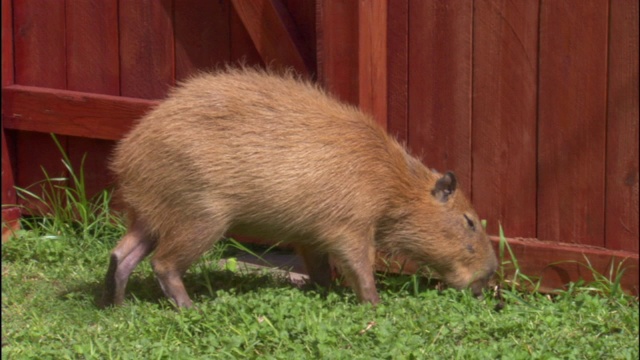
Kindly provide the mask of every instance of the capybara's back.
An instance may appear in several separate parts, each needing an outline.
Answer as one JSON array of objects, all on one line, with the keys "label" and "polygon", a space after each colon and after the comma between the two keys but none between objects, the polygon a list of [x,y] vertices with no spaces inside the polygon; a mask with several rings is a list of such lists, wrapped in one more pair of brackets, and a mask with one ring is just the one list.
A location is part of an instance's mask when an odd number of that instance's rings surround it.
[{"label": "capybara's back", "polygon": [[112,164],[118,183],[118,192],[129,214],[130,222],[128,232],[113,251],[107,278],[106,304],[121,304],[128,277],[135,266],[154,249],[152,264],[163,291],[180,306],[192,305],[181,279],[188,267],[226,233],[244,234],[294,243],[304,259],[311,281],[326,286],[331,282],[328,255],[333,257],[362,301],[378,302],[372,267],[375,248],[397,253],[433,267],[452,285],[459,288],[470,286],[477,294],[496,269],[496,258],[476,214],[462,193],[456,190],[456,179],[453,173],[439,174],[426,168],[366,115],[355,108],[339,102],[311,83],[300,80],[288,73],[278,75],[256,69],[232,69],[211,74],[199,75],[173,90],[169,97],[142,119],[118,145]]}]

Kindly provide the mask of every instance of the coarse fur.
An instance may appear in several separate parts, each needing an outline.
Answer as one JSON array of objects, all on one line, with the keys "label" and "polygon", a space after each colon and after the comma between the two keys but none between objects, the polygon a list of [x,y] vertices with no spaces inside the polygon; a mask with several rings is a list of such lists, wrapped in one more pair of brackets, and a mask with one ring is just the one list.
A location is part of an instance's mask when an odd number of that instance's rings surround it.
[{"label": "coarse fur", "polygon": [[276,74],[271,71],[245,68],[232,68],[212,73],[199,74],[174,89],[167,98],[137,123],[133,129],[117,146],[111,166],[118,179],[118,192],[131,218],[128,232],[113,251],[107,278],[106,304],[122,304],[127,280],[133,269],[144,257],[153,252],[152,265],[163,290],[178,306],[188,307],[192,304],[181,279],[188,267],[227,232],[293,243],[299,248],[312,281],[325,287],[330,283],[329,255],[338,264],[361,301],[375,303],[379,301],[373,277],[373,262],[376,249],[406,256],[438,271],[450,285],[459,288],[470,287],[477,294],[496,270],[497,263],[495,254],[475,212],[457,187],[454,173],[440,174],[425,167],[369,117],[354,107],[339,102],[316,85],[299,79],[291,73]]}]

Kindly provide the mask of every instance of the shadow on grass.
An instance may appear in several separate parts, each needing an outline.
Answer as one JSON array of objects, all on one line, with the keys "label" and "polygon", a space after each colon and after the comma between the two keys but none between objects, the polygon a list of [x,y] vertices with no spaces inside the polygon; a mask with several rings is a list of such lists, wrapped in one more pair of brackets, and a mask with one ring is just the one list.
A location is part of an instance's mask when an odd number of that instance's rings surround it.
[{"label": "shadow on grass", "polygon": [[[263,274],[255,273],[246,273],[232,272],[228,270],[199,270],[188,273],[184,276],[183,281],[189,295],[196,303],[198,298],[216,299],[218,291],[232,292],[237,295],[241,295],[260,291],[264,289],[294,288],[304,292],[317,293],[325,297],[329,291],[344,293],[351,289],[340,286],[332,286],[330,290],[320,288],[311,284],[298,284],[291,282],[286,276],[270,273]],[[125,302],[130,301],[135,298],[138,302],[160,304],[167,299],[163,293],[160,286],[152,272],[148,274],[132,275],[127,285]],[[69,300],[69,294],[91,294],[95,307],[104,308],[103,296],[105,291],[104,278],[98,282],[87,282],[66,290],[58,295],[61,301]]]}]

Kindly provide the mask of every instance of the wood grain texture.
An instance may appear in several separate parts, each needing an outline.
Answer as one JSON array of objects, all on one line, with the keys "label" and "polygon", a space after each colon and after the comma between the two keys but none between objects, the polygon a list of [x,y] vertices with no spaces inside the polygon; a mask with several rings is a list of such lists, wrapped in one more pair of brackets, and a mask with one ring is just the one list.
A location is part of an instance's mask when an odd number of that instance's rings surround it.
[{"label": "wood grain texture", "polygon": [[370,1],[360,1],[358,6],[359,20],[359,94],[359,106],[361,110],[372,115],[376,122],[386,129],[387,125],[388,110],[387,85],[387,14],[388,4],[387,0],[374,0]]},{"label": "wood grain texture", "polygon": [[[105,0],[100,2],[72,1],[66,1],[67,82],[67,88],[70,90],[113,95],[120,95],[118,17],[118,0]],[[69,137],[67,141],[67,153],[76,172],[83,170],[85,181],[85,190],[89,196],[96,194],[107,186],[110,181],[106,166],[112,150],[113,142],[85,138]]]},{"label": "wood grain texture", "polygon": [[35,132],[52,133],[98,139],[116,140],[121,138],[130,128],[134,120],[143,116],[156,102],[147,100],[53,89],[15,85],[2,88],[2,113],[5,128]]},{"label": "wood grain texture", "polygon": [[538,168],[538,239],[580,243],[587,245],[604,246],[605,192],[606,92],[608,19],[608,1],[553,0],[541,2],[539,79]]},{"label": "wood grain texture", "polygon": [[175,1],[174,8],[176,79],[181,81],[199,70],[208,70],[216,68],[229,61],[231,56],[229,11],[231,11],[231,4],[227,1],[192,0]]},{"label": "wood grain texture", "polygon": [[312,75],[313,80],[317,78],[317,61],[316,56],[317,52],[316,43],[317,45],[316,28],[316,4],[317,0],[281,0],[288,11],[294,23],[300,40],[300,44],[303,50],[303,53],[308,54],[307,57]]},{"label": "wood grain texture", "polygon": [[537,73],[538,15],[539,5],[537,1],[514,2],[503,0],[475,1],[474,15],[473,80],[473,117],[472,140],[473,168],[473,203],[480,216],[488,220],[487,232],[497,235],[500,222],[509,234],[532,238],[536,238],[536,199]]},{"label": "wood grain texture", "polygon": [[14,186],[15,184],[13,172],[11,159],[9,151],[9,147],[6,140],[4,128],[3,127],[1,132],[2,138],[2,193],[1,198],[2,204],[17,204],[16,194]]},{"label": "wood grain texture", "polygon": [[[13,28],[13,18],[12,1],[8,0],[2,0],[1,28],[2,32],[2,86],[12,85],[14,81]],[[2,137],[2,193],[1,200],[3,205],[18,204],[14,187],[15,183],[14,170],[16,165],[15,150],[15,143],[11,133],[5,132],[4,127],[1,129]],[[20,217],[20,210],[16,207],[3,207],[2,212],[2,241],[4,242],[10,234],[12,230],[17,229],[19,224],[16,220]]]},{"label": "wood grain texture", "polygon": [[231,61],[234,65],[239,63],[253,66],[264,66],[264,63],[253,42],[239,16],[230,4],[231,7],[230,14],[230,34],[229,34],[231,45]]},{"label": "wood grain texture", "polygon": [[83,91],[114,95],[118,95],[120,91],[119,74],[118,5],[117,0],[105,0],[96,2],[80,1],[66,1],[66,41],[67,89],[77,91]]},{"label": "wood grain texture", "polygon": [[15,82],[20,84],[65,89],[66,85],[66,60],[65,21],[65,7],[63,1],[48,1],[26,0],[13,4],[14,28]]},{"label": "wood grain texture", "polygon": [[409,82],[408,73],[408,49],[409,33],[408,29],[409,17],[409,0],[394,0],[392,6],[388,6],[387,51],[388,85],[388,102],[387,131],[394,136],[400,141],[406,143],[408,135],[408,86]]},{"label": "wood grain texture", "polygon": [[413,152],[422,157],[425,164],[442,172],[452,170],[457,176],[462,189],[469,195],[471,190],[471,117],[472,101],[471,97],[472,85],[472,2],[464,0],[444,1],[432,1],[410,0],[409,5],[409,130],[408,143]]},{"label": "wood grain texture", "polygon": [[328,91],[334,94],[340,99],[356,106],[359,102],[358,39],[358,3],[354,1],[324,0],[317,0],[317,38],[318,80]]},{"label": "wood grain texture", "polygon": [[[13,20],[15,83],[19,84],[59,89],[65,89],[67,85],[66,68],[65,2],[60,1],[48,1],[27,0],[13,3]],[[60,160],[59,152],[49,135],[26,132],[16,132],[14,137],[16,170],[14,174],[16,185],[25,187],[44,179],[42,167],[52,176],[66,176],[66,171]],[[58,139],[66,150],[67,138],[61,135]],[[4,124],[9,121],[8,117],[3,117]],[[18,200],[21,204],[25,204],[22,200]]]},{"label": "wood grain texture", "polygon": [[617,0],[611,2],[611,12],[609,28],[608,103],[606,177],[606,247],[610,249],[639,252],[639,197],[638,144],[639,98],[639,23],[638,0]]},{"label": "wood grain texture", "polygon": [[165,97],[167,90],[175,83],[174,68],[174,42],[172,22],[173,0],[141,0],[137,1],[119,0],[119,7],[121,90],[121,95],[149,99],[159,99]]},{"label": "wood grain texture", "polygon": [[13,38],[13,19],[12,0],[2,0],[1,6],[2,6],[1,22],[2,54],[2,86],[13,84],[14,80],[14,62],[13,45],[14,47]]},{"label": "wood grain texture", "polygon": [[292,67],[299,73],[309,77],[312,71],[312,63],[309,55],[305,51],[292,18],[280,0],[258,0],[252,1],[232,0],[233,7],[244,25],[263,61],[276,67]]}]

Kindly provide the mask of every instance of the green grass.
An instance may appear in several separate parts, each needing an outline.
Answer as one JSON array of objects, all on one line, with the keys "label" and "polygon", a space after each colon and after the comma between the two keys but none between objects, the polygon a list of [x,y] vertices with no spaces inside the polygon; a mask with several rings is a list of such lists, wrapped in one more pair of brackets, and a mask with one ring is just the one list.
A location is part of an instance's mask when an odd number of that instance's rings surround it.
[{"label": "green grass", "polygon": [[[248,274],[232,264],[223,268],[217,263],[220,257],[233,256],[235,243],[223,242],[194,265],[186,275],[185,282],[196,308],[177,312],[164,297],[154,278],[148,261],[144,261],[130,278],[125,306],[100,310],[95,304],[101,293],[110,250],[124,231],[122,224],[108,212],[109,193],[103,193],[93,199],[86,199],[81,181],[75,181],[73,176],[68,182],[50,180],[44,184],[47,191],[61,191],[64,195],[43,216],[23,219],[23,229],[2,247],[2,359],[185,359],[242,358],[281,359],[419,359],[427,358],[462,359],[605,359],[638,359],[638,300],[619,291],[619,267],[606,276],[597,274],[595,283],[576,283],[552,296],[533,292],[538,282],[517,271],[513,276],[500,272],[502,300],[488,294],[480,301],[464,291],[435,290],[421,277],[382,275],[377,279],[382,302],[377,308],[357,304],[351,290],[342,287],[328,293],[299,289],[274,274]],[[499,254],[503,264],[520,269],[505,241]],[[503,302],[502,310],[496,309]]]}]

